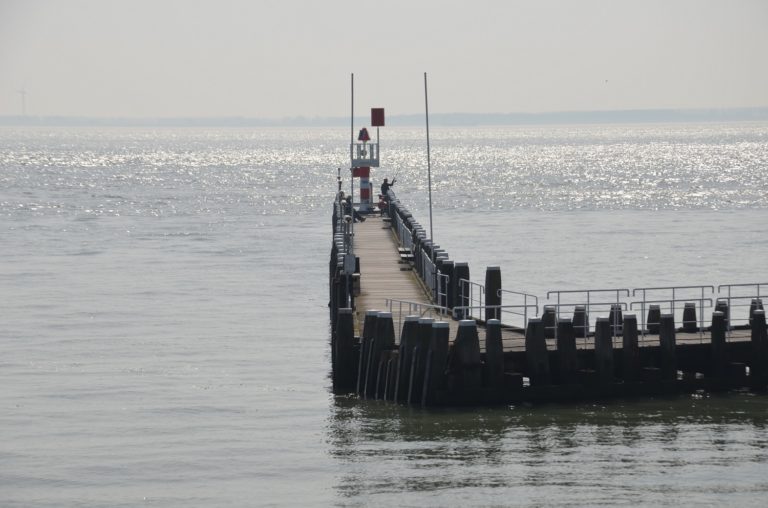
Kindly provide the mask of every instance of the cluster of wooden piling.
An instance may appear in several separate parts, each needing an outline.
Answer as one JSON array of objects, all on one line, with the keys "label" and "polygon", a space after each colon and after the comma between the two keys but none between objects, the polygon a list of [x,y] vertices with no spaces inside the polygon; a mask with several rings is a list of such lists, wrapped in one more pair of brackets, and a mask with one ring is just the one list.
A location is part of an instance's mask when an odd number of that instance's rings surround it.
[{"label": "cluster of wooden piling", "polygon": [[[524,327],[515,329],[501,322],[501,274],[497,266],[486,270],[484,320],[474,319],[460,303],[466,298],[456,281],[469,278],[469,267],[440,257],[410,214],[396,202],[390,209],[390,218],[408,222],[414,271],[419,272],[418,259],[430,259],[451,277],[446,291],[440,295],[435,289],[434,304],[454,311],[437,320],[421,316],[393,316],[391,312],[365,309],[363,323],[355,322],[362,309],[355,309],[355,277],[359,277],[359,260],[350,254],[347,226],[337,217],[334,221],[334,239],[330,263],[330,304],[332,327],[333,386],[335,394],[357,393],[360,397],[420,406],[512,404],[522,402],[566,401],[749,388],[759,390],[768,389],[768,340],[765,315],[760,298],[751,302],[748,324],[738,327],[732,324],[727,302],[718,300],[708,327],[697,321],[695,304],[685,304],[681,327],[676,327],[674,314],[663,313],[659,305],[650,305],[642,329],[636,315],[624,313],[620,304],[612,306],[608,317],[597,317],[591,329],[587,306],[575,305],[571,318],[563,319],[554,307],[544,307],[540,316],[528,319]],[[691,341],[692,333],[700,338]]]},{"label": "cluster of wooden piling", "polygon": [[351,309],[341,309],[334,334],[335,353],[334,384],[337,393],[355,392],[362,397],[422,406],[507,404],[523,402],[562,401],[679,393],[701,390],[715,391],[746,387],[763,391],[768,385],[768,340],[764,310],[755,310],[745,341],[726,341],[726,314],[720,310],[713,313],[709,342],[677,344],[676,336],[684,331],[675,328],[672,314],[661,314],[658,335],[640,345],[636,315],[624,316],[621,336],[616,337],[609,318],[597,318],[592,348],[577,348],[573,320],[558,319],[555,347],[548,343],[542,318],[531,319],[525,330],[525,351],[505,351],[502,344],[502,325],[494,318],[485,323],[482,349],[476,320],[461,320],[455,337],[450,341],[448,322],[413,316],[405,317],[397,341],[391,313],[367,310],[361,338],[354,337]]}]

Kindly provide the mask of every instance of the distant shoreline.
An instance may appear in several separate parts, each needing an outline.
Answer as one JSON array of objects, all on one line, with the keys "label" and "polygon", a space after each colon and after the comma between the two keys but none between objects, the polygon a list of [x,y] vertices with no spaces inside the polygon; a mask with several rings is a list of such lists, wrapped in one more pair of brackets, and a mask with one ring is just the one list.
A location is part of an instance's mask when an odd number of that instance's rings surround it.
[{"label": "distant shoreline", "polygon": [[[768,121],[768,107],[756,108],[704,109],[667,109],[533,113],[500,113],[496,114],[458,113],[430,114],[430,124],[434,126],[521,125],[648,123],[732,122],[749,121]],[[67,126],[118,127],[122,126],[145,127],[296,127],[349,126],[349,118],[339,117],[294,117],[278,118],[219,117],[136,118],[116,117],[40,116],[7,116],[0,116],[0,126]],[[419,126],[424,124],[424,114],[393,115],[387,118],[387,126]],[[368,117],[359,117],[354,124],[363,125],[368,123]]]}]

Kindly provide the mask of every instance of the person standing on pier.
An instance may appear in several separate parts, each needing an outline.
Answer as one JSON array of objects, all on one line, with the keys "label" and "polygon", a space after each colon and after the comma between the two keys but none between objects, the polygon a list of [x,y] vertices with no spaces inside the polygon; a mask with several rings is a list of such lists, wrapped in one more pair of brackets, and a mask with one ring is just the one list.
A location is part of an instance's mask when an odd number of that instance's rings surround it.
[{"label": "person standing on pier", "polygon": [[395,184],[396,180],[394,177],[391,183],[389,183],[387,178],[384,178],[383,182],[381,185],[381,193],[384,197],[384,199],[388,201],[389,199],[388,192],[391,187]]}]

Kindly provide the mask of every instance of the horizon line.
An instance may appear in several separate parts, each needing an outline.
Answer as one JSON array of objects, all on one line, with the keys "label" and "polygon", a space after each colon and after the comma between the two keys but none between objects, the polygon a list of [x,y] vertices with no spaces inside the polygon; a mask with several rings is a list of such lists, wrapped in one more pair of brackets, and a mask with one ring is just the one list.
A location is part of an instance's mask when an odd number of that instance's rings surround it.
[{"label": "horizon line", "polygon": [[[623,123],[741,121],[755,121],[768,120],[768,106],[760,107],[714,108],[692,108],[680,109],[672,108],[605,110],[565,111],[526,113],[471,113],[459,112],[430,114],[432,124],[445,126],[502,125],[613,123]],[[317,116],[311,117],[300,115],[277,118],[263,117],[250,117],[237,115],[205,116],[130,117],[122,116],[47,115],[0,115],[0,126],[214,126],[270,127],[289,126],[333,126],[349,124],[349,117],[333,116]],[[410,126],[423,124],[423,113],[397,114],[387,118],[389,126]],[[356,115],[355,119],[365,126],[367,117]]]}]

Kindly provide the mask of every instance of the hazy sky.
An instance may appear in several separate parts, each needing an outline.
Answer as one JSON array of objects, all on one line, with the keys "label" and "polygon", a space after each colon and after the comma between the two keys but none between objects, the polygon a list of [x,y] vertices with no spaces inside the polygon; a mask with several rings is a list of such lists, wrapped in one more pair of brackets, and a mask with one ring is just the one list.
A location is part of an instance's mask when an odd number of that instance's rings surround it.
[{"label": "hazy sky", "polygon": [[377,1],[221,0],[209,1],[171,0],[0,0],[0,116],[21,114],[21,89],[26,90],[27,114],[150,117],[199,116],[240,116],[277,118],[289,116],[346,116],[349,110],[349,73],[355,72],[357,108],[360,113],[372,106],[384,106],[388,115],[423,112],[423,72],[429,72],[430,112],[532,112],[663,108],[708,108],[768,106],[768,1],[593,0],[507,1],[389,0]]}]

